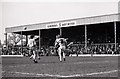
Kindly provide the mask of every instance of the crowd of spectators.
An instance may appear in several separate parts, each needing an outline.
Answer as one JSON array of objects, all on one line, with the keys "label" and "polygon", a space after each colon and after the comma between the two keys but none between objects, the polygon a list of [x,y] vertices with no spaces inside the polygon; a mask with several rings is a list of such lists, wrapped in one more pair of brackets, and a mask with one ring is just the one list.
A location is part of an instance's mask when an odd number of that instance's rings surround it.
[{"label": "crowd of spectators", "polygon": [[71,46],[72,53],[81,54],[120,54],[120,45],[117,44],[117,48],[116,49],[118,50],[115,51],[115,44],[111,43],[108,44],[108,43],[104,44],[92,44],[87,46],[87,51],[86,53],[85,45],[81,44],[77,44],[73,46]]},{"label": "crowd of spectators", "polygon": [[[88,44],[87,47],[87,51],[86,53],[85,45],[83,44],[74,44],[70,46],[66,49],[66,55],[73,54],[120,54],[120,44],[117,44],[117,49],[115,52],[115,44],[113,43],[106,43],[104,44]],[[29,56],[29,51],[28,53],[29,48],[25,47],[24,46],[22,50],[21,50],[21,46],[11,47],[9,45],[8,49],[6,46],[3,46],[2,51],[2,55],[19,55],[23,54],[24,55]],[[38,48],[37,46],[36,48],[36,52],[37,52],[42,56],[50,56],[57,55],[57,52],[54,48],[54,46],[42,46],[41,48],[41,52]],[[21,52],[22,51],[22,54]]]}]

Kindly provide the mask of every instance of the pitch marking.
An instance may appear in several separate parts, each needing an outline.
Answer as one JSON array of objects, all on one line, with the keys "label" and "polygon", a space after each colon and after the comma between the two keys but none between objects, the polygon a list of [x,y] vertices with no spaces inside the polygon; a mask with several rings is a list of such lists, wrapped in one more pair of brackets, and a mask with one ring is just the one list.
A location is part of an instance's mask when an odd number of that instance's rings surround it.
[{"label": "pitch marking", "polygon": [[[43,77],[81,77],[95,75],[106,74],[118,72],[118,70],[110,70],[112,71],[99,72],[89,73],[85,74],[81,74],[69,75],[65,76],[63,75],[59,75],[45,74],[34,73],[20,72],[10,72],[8,71],[7,73],[15,74],[28,75],[32,75],[36,76],[40,77],[38,76]],[[4,70],[3,72],[5,72]]]},{"label": "pitch marking", "polygon": [[[105,63],[116,62],[114,61],[100,61],[96,62],[80,62],[68,63],[62,63],[65,64],[93,64],[96,63],[94,64],[99,63]],[[20,66],[25,67],[30,65],[28,64],[24,65],[20,65],[14,66],[8,66],[11,67],[22,67]],[[46,66],[50,64],[38,64],[41,65],[43,65]]]}]

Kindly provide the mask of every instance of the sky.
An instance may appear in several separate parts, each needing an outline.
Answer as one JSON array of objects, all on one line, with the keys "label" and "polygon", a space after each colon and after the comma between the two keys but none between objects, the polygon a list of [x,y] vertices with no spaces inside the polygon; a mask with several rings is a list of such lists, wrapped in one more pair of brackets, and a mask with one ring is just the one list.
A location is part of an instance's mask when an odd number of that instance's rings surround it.
[{"label": "sky", "polygon": [[70,0],[69,2],[65,0],[57,1],[51,1],[51,2],[46,0],[44,1],[24,1],[26,0],[22,1],[18,0],[19,1],[14,1],[2,0],[0,3],[0,38],[2,41],[2,43],[5,39],[4,32],[5,34],[5,28],[7,27],[11,27],[23,25],[39,23],[55,21],[61,20],[65,20],[69,19],[78,18],[88,17],[101,15],[110,14],[118,13],[118,1],[112,0],[106,1],[104,0],[100,2],[91,1],[91,0],[80,1]]}]

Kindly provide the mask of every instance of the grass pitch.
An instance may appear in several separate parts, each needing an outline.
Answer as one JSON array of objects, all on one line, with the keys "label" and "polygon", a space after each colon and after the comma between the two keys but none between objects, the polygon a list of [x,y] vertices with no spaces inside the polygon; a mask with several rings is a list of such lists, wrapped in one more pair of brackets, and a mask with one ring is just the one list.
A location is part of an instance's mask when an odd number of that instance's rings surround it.
[{"label": "grass pitch", "polygon": [[28,57],[21,57],[23,58],[15,57],[6,57],[2,58],[2,76],[5,77],[35,77],[52,78],[67,78],[84,77],[118,77],[118,57],[110,56],[112,57],[66,57],[66,61],[60,62],[57,56],[42,56],[40,60],[39,59],[37,64],[36,64]]}]

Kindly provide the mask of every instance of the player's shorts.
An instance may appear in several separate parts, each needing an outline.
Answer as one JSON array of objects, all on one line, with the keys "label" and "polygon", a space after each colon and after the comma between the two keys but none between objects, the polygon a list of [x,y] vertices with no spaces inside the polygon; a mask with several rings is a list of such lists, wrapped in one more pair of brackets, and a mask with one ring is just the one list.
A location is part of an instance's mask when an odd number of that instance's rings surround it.
[{"label": "player's shorts", "polygon": [[29,49],[35,51],[36,51],[37,47],[35,46],[30,46]]},{"label": "player's shorts", "polygon": [[66,50],[66,46],[60,46],[59,49],[62,49],[60,50],[64,51]]},{"label": "player's shorts", "polygon": [[36,47],[34,46],[30,47],[29,48],[29,52],[31,55],[33,51],[36,51]]}]

